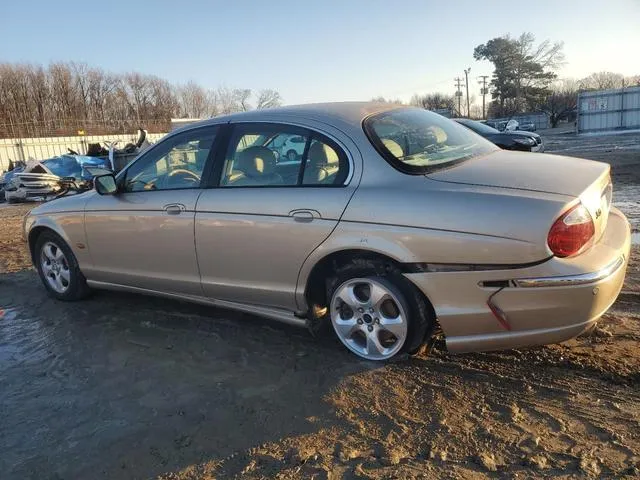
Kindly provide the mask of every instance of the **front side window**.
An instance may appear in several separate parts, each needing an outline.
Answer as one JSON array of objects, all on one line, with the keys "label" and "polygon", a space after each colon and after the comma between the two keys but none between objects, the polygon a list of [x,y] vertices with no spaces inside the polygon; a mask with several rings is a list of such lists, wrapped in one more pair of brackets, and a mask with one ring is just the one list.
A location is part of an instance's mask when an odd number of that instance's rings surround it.
[{"label": "front side window", "polygon": [[364,128],[367,135],[379,152],[396,168],[406,173],[421,174],[432,170],[495,151],[498,147],[466,128],[435,113],[420,109],[406,108],[387,111],[368,117],[364,122]]},{"label": "front side window", "polygon": [[129,167],[125,173],[122,189],[126,192],[138,192],[145,191],[199,188],[204,168],[215,138],[217,127],[209,127],[205,128],[184,132],[168,139],[159,144]]},{"label": "front side window", "polygon": [[279,126],[243,125],[237,127],[230,141],[223,168],[220,185],[224,187],[246,187],[257,186],[264,187],[342,185],[347,177],[349,167],[346,155],[331,141],[313,132],[295,127]]}]

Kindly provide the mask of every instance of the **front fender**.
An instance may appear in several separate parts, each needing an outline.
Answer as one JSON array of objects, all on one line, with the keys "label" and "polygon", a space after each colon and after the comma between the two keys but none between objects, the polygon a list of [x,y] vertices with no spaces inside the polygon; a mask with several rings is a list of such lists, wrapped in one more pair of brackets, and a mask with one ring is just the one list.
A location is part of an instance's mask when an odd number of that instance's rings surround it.
[{"label": "front fender", "polygon": [[45,230],[49,230],[54,232],[62,238],[72,250],[80,266],[90,262],[89,251],[87,247],[86,238],[84,227],[84,212],[61,212],[45,215],[30,215],[26,217],[24,224],[24,231],[33,261],[35,244],[37,240],[37,236]]}]

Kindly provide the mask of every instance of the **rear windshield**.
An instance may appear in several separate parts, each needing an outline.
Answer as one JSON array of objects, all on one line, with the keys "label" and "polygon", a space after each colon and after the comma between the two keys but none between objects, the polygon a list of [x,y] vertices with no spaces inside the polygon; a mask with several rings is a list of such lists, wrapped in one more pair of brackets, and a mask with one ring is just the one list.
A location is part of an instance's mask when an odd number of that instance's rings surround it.
[{"label": "rear windshield", "polygon": [[377,150],[395,167],[404,172],[417,174],[424,173],[492,152],[499,148],[475,133],[451,120],[432,112],[416,108],[407,108],[387,111],[366,118],[364,124],[365,131]]}]

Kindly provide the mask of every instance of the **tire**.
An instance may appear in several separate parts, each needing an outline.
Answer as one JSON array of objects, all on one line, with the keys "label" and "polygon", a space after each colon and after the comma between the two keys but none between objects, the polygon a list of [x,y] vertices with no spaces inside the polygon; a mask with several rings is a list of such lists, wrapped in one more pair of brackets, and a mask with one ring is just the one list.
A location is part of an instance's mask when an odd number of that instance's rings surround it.
[{"label": "tire", "polygon": [[[327,280],[328,318],[338,339],[352,352],[368,360],[388,360],[401,353],[415,354],[420,351],[421,347],[434,331],[436,322],[431,309],[422,295],[412,283],[404,277],[396,267],[383,261],[357,258],[336,270],[334,277]],[[384,326],[386,317],[381,308],[374,307],[361,313],[354,312],[354,316],[362,315],[357,321],[356,331],[353,339],[345,340],[345,335],[340,333],[345,327],[341,325],[343,314],[338,305],[346,303],[342,301],[343,290],[352,288],[353,293],[360,286],[369,285],[369,294],[373,295],[373,291],[386,291],[400,315],[390,315],[404,319],[404,326],[396,338],[401,344],[385,342],[380,335],[384,334],[389,336]],[[378,337],[378,345],[391,345],[382,352],[373,348],[368,350],[370,334]],[[366,346],[359,345],[357,336],[365,335]],[[354,319],[347,313],[347,324]],[[353,310],[348,304],[346,310]],[[367,315],[368,310],[371,314]]]},{"label": "tire", "polygon": [[[58,234],[49,230],[40,234],[37,239],[34,252],[34,262],[42,282],[50,296],[56,299],[64,301],[76,301],[87,297],[91,292],[80,269],[76,258],[69,246]],[[55,270],[61,272],[58,276],[61,280],[61,283],[52,279],[56,277],[52,263],[56,263]],[[46,262],[45,257],[56,257],[55,262]],[[49,274],[44,270],[49,268]],[[43,252],[46,247],[48,253]],[[55,288],[60,285],[64,288]]]},{"label": "tire", "polygon": [[287,152],[287,159],[290,161],[295,161],[297,158],[297,152],[294,150],[292,149]]}]

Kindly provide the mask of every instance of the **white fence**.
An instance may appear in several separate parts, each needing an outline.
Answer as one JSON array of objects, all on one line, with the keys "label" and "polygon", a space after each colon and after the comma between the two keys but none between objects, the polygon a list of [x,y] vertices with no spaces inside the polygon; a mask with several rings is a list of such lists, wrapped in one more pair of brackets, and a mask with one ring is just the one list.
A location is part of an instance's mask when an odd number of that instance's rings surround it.
[{"label": "white fence", "polygon": [[[34,138],[0,139],[0,173],[7,169],[10,160],[17,161],[42,160],[67,153],[70,148],[79,154],[85,154],[89,144],[94,143],[112,142],[117,141],[117,147],[122,148],[128,143],[134,143],[137,138],[137,134],[121,134],[89,136],[49,137]],[[154,143],[164,136],[164,132],[159,134],[148,134],[147,138],[150,142]]]},{"label": "white fence", "polygon": [[582,92],[578,93],[578,110],[577,129],[579,133],[608,131],[640,128],[640,87],[628,87],[630,88]]}]

